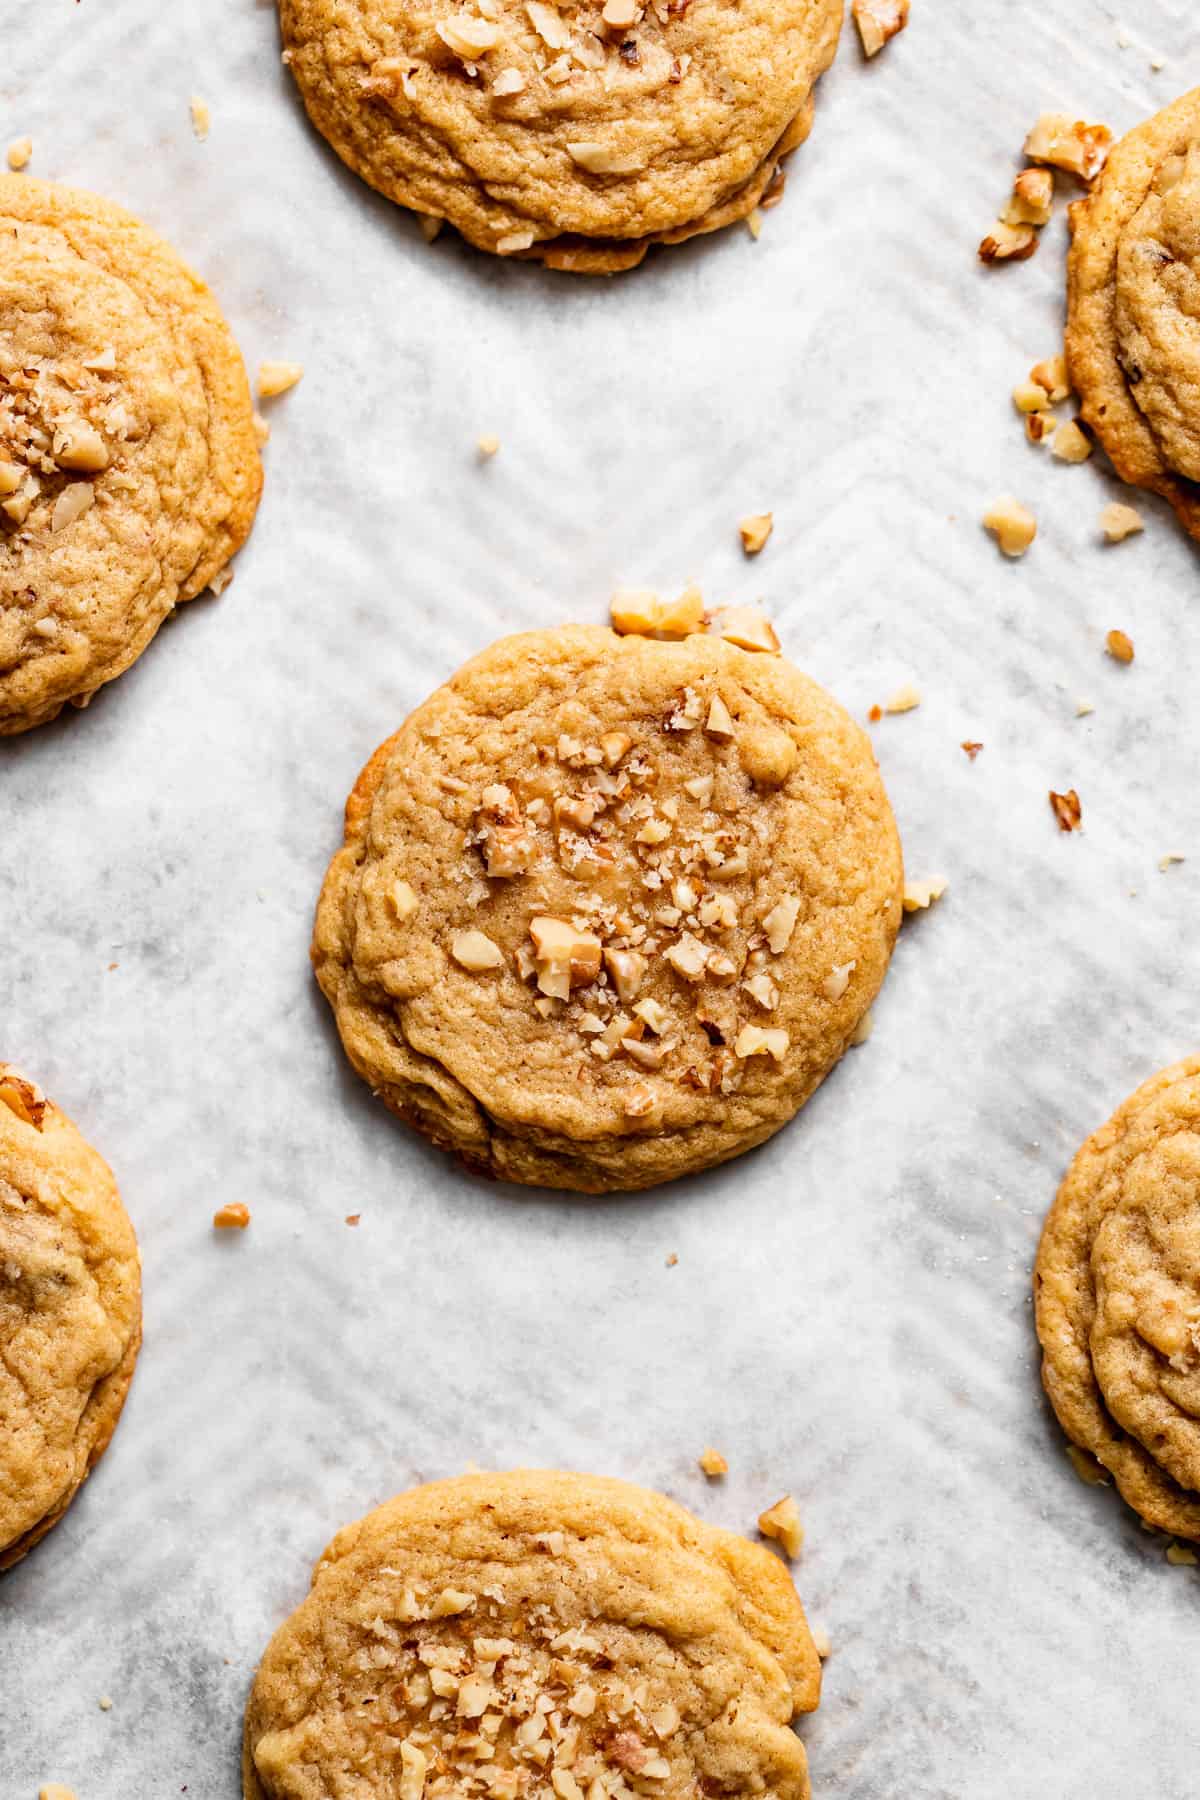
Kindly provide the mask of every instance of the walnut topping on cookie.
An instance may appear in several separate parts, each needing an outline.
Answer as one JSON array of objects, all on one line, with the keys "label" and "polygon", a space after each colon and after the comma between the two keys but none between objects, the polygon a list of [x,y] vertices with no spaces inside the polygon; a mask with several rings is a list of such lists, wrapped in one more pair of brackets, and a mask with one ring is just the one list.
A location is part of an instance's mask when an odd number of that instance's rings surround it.
[{"label": "walnut topping on cookie", "polygon": [[703,1524],[660,1496],[610,1480],[542,1471],[466,1475],[404,1494],[338,1535],[319,1563],[310,1593],[269,1645],[256,1676],[245,1721],[243,1776],[246,1800],[285,1800],[301,1777],[332,1793],[347,1768],[367,1773],[371,1791],[412,1800],[635,1800],[636,1795],[715,1792],[748,1796],[769,1789],[783,1800],[809,1800],[804,1746],[787,1725],[820,1698],[820,1663],[789,1574],[764,1548]]},{"label": "walnut topping on cookie", "polygon": [[350,808],[347,847],[330,869],[313,954],[352,1061],[396,1111],[477,1166],[519,1180],[590,1189],[645,1185],[721,1159],[783,1124],[842,1050],[879,985],[901,912],[895,832],[866,740],[829,698],[775,656],[750,653],[706,632],[672,642],[581,627],[504,641],[456,676],[370,763]]}]

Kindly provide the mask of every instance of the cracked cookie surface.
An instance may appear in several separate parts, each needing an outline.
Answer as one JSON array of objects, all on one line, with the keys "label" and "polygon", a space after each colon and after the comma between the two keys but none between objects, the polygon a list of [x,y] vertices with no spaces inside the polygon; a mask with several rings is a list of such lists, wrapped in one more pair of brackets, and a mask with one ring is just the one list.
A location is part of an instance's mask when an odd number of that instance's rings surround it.
[{"label": "cracked cookie surface", "polygon": [[1072,243],[1069,265],[1068,361],[1084,420],[1092,427],[1123,480],[1160,492],[1173,505],[1188,531],[1200,538],[1200,90],[1194,90],[1127,135],[1112,152],[1090,196],[1071,207]]},{"label": "cracked cookie surface", "polygon": [[249,392],[241,356],[210,293],[161,239],[123,210],[88,193],[18,177],[0,176],[0,734],[17,733],[53,719],[67,702],[81,704],[133,663],[177,604],[196,596],[219,574],[248,535],[263,480]]},{"label": "cracked cookie surface", "polygon": [[1200,1541],[1200,1057],[1163,1070],[1135,1092],[1080,1150],[1048,1216],[1037,1258],[1035,1282],[1038,1333],[1044,1352],[1043,1379],[1066,1435],[1111,1473],[1123,1497],[1151,1526]]},{"label": "cracked cookie surface", "polygon": [[279,0],[285,55],[315,126],[350,167],[384,195],[428,217],[447,220],[476,247],[582,273],[612,273],[638,264],[652,242],[675,242],[747,217],[775,179],[780,159],[803,140],[811,124],[813,87],[834,56],[843,12],[841,0],[592,0],[561,7],[535,0],[435,0],[423,7],[380,0]]},{"label": "cracked cookie surface", "polygon": [[620,1481],[567,1473],[523,1470],[440,1481],[405,1493],[338,1534],[317,1565],[309,1596],[276,1634],[258,1670],[247,1710],[243,1762],[244,1800],[312,1800],[325,1793],[381,1800],[631,1800],[650,1793],[674,1800],[700,1792],[806,1800],[810,1792],[805,1753],[790,1721],[819,1705],[820,1666],[795,1587],[779,1560],[757,1545],[702,1523],[671,1501]]},{"label": "cracked cookie surface", "polygon": [[330,865],[318,911],[312,957],[351,1063],[395,1112],[478,1171],[518,1182],[595,1192],[640,1188],[716,1164],[763,1141],[791,1118],[843,1053],[883,980],[901,914],[902,864],[892,813],[867,738],[830,696],[784,661],[704,634],[669,643],[580,625],[506,638],[475,658],[418,710],[366,765],[347,806],[345,845]]},{"label": "cracked cookie surface", "polygon": [[56,1524],[110,1441],[132,1377],[141,1335],[140,1265],[135,1237],[109,1168],[62,1113],[10,1065],[0,1064],[0,1568],[10,1567]]}]

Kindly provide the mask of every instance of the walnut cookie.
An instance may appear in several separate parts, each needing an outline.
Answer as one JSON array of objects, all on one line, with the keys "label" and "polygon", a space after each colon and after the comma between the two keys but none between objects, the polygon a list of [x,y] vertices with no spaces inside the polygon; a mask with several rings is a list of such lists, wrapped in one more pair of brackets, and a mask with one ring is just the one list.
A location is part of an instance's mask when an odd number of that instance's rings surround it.
[{"label": "walnut cookie", "polygon": [[792,1117],[844,1052],[883,979],[901,915],[902,867],[894,821],[867,738],[830,696],[776,655],[750,653],[714,635],[667,642],[581,625],[505,638],[467,664],[369,760],[346,807],[346,841],[327,874],[314,934],[313,961],[352,1065],[396,1113],[479,1172],[523,1183],[597,1192],[640,1188],[715,1165],[765,1140]]},{"label": "walnut cookie", "polygon": [[1200,1056],[1171,1066],[1140,1087],[1081,1149],[1068,1172],[1046,1222],[1036,1262],[1035,1300],[1046,1390],[1067,1436],[1112,1475],[1122,1496],[1152,1527],[1200,1541]]},{"label": "walnut cookie", "polygon": [[249,533],[263,481],[243,360],[211,295],[164,242],[123,210],[88,193],[8,175],[0,178],[0,735],[17,733],[53,719],[68,701],[80,705],[137,659],[176,604],[200,593],[222,570]]},{"label": "walnut cookie", "polygon": [[1095,432],[1123,480],[1157,491],[1171,503],[1190,534],[1200,539],[1200,89],[1196,89],[1129,134],[1116,146],[1090,195],[1072,206],[1067,351],[1072,383],[1080,397],[1082,418]]},{"label": "walnut cookie", "polygon": [[452,0],[418,6],[394,0],[279,0],[285,54],[313,124],[354,171],[384,195],[434,220],[447,220],[476,247],[580,273],[607,274],[634,267],[654,242],[677,242],[748,216],[775,180],[781,158],[803,141],[811,125],[815,82],[833,60],[841,25],[842,0]]},{"label": "walnut cookie", "polygon": [[702,1523],[666,1498],[613,1479],[522,1469],[508,1474],[474,1474],[413,1489],[341,1532],[320,1558],[309,1595],[273,1639],[257,1672],[246,1715],[243,1760],[244,1800],[296,1800],[322,1794],[394,1795],[407,1800],[632,1800],[652,1793],[667,1800],[703,1793],[808,1800],[806,1751],[790,1727],[794,1715],[815,1710],[820,1698],[820,1666],[799,1599],[784,1566],[762,1547]]},{"label": "walnut cookie", "polygon": [[140,1265],[136,1240],[109,1168],[62,1113],[10,1065],[0,1064],[0,1399],[0,1570],[14,1565],[58,1522],[111,1439],[129,1387],[141,1339]]}]

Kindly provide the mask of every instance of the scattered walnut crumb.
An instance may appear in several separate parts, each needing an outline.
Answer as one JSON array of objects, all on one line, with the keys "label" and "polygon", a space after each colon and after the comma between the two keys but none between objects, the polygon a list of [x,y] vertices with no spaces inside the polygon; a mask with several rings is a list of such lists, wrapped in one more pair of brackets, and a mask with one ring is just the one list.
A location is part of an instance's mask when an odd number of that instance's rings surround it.
[{"label": "scattered walnut crumb", "polygon": [[261,450],[269,441],[271,433],[271,428],[267,420],[255,410],[252,415],[252,423],[257,447]]},{"label": "scattered walnut crumb", "polygon": [[698,1465],[708,1479],[717,1479],[728,1473],[729,1465],[727,1459],[714,1448],[710,1447],[705,1449],[698,1461]]},{"label": "scattered walnut crumb", "polygon": [[1076,717],[1080,718],[1089,716],[1094,713],[1095,709],[1094,705],[1088,700],[1080,698],[1076,703]]},{"label": "scattered walnut crumb", "polygon": [[997,219],[990,232],[981,241],[978,252],[979,260],[989,265],[1001,262],[1027,260],[1035,253],[1038,242],[1036,230],[1028,225],[1013,226]]},{"label": "scattered walnut crumb", "polygon": [[780,1028],[765,1028],[748,1024],[742,1027],[733,1045],[734,1056],[739,1060],[747,1060],[755,1055],[767,1054],[777,1063],[781,1063],[788,1050],[790,1041],[788,1033]]},{"label": "scattered walnut crumb", "polygon": [[823,1663],[832,1655],[832,1645],[827,1631],[818,1624],[810,1624],[810,1634],[818,1656]]},{"label": "scattered walnut crumb", "polygon": [[1132,641],[1125,632],[1119,629],[1111,629],[1106,636],[1106,650],[1110,657],[1123,664],[1131,664],[1135,657],[1135,649]]},{"label": "scattered walnut crumb", "polygon": [[910,913],[927,909],[944,895],[948,886],[947,880],[939,875],[921,880],[910,880],[905,883],[902,900],[904,913]]},{"label": "scattered walnut crumb", "polygon": [[665,1266],[669,1268],[677,1266],[679,1259],[677,1253],[670,1253],[665,1260]]},{"label": "scattered walnut crumb", "polygon": [[1175,1566],[1183,1566],[1192,1567],[1197,1566],[1200,1560],[1195,1549],[1189,1546],[1175,1542],[1168,1546],[1165,1553],[1167,1562]]},{"label": "scattered walnut crumb", "polygon": [[1058,824],[1063,832],[1079,831],[1081,827],[1081,803],[1076,790],[1072,789],[1063,794],[1050,790],[1048,798]]},{"label": "scattered walnut crumb", "polygon": [[492,435],[484,435],[477,438],[476,446],[480,459],[489,460],[497,454],[500,448],[500,440],[498,436]]},{"label": "scattered walnut crumb", "polygon": [[1025,155],[1033,162],[1047,164],[1075,175],[1089,184],[1104,166],[1113,142],[1113,133],[1105,126],[1072,119],[1064,114],[1043,114],[1027,137],[1024,147]]},{"label": "scattered walnut crumb", "polygon": [[771,534],[773,527],[773,514],[769,512],[756,515],[750,515],[740,520],[739,528],[743,549],[747,555],[756,555],[763,549]]},{"label": "scattered walnut crumb", "polygon": [[761,210],[756,207],[749,214],[746,220],[747,228],[753,240],[758,241],[761,235],[763,222],[763,215]]},{"label": "scattered walnut crumb", "polygon": [[1186,856],[1182,853],[1170,852],[1160,857],[1158,865],[1160,872],[1166,872],[1173,866],[1186,862]]},{"label": "scattered walnut crumb", "polygon": [[1001,216],[1001,223],[1015,227],[1033,226],[1040,229],[1048,223],[1052,215],[1054,180],[1051,172],[1044,168],[1027,168],[1015,178],[1011,198]]},{"label": "scattered walnut crumb", "polygon": [[215,1230],[245,1230],[251,1221],[251,1213],[243,1203],[226,1203],[214,1213],[212,1223]]},{"label": "scattered walnut crumb", "polygon": [[361,1217],[361,1213],[353,1213],[345,1216],[345,1224],[349,1227],[357,1227],[360,1223]]},{"label": "scattered walnut crumb", "polygon": [[758,1527],[764,1535],[780,1542],[789,1560],[794,1560],[800,1553],[803,1543],[804,1535],[797,1506],[793,1496],[789,1494],[783,1497],[758,1517]]},{"label": "scattered walnut crumb", "polygon": [[211,127],[211,113],[208,105],[201,97],[193,95],[190,101],[190,114],[193,132],[198,141],[206,141]]},{"label": "scattered walnut crumb", "polygon": [[39,1790],[38,1800],[77,1800],[74,1791],[59,1783],[51,1783],[42,1786]]},{"label": "scattered walnut crumb", "polygon": [[1029,415],[1043,412],[1050,407],[1050,396],[1046,389],[1030,378],[1016,385],[1013,391],[1013,403],[1021,414]]},{"label": "scattered walnut crumb", "polygon": [[1120,543],[1129,537],[1144,531],[1144,519],[1134,507],[1115,501],[1106,506],[1100,514],[1100,526],[1105,539],[1110,544]]},{"label": "scattered walnut crumb", "polygon": [[1051,452],[1054,457],[1072,464],[1078,464],[1088,460],[1093,450],[1093,443],[1079,421],[1068,421],[1058,426],[1051,441]]},{"label": "scattered walnut crumb", "polygon": [[0,1103],[24,1124],[30,1125],[40,1132],[43,1128],[48,1103],[38,1086],[9,1065],[0,1065]]},{"label": "scattered walnut crumb", "polygon": [[258,391],[260,399],[274,398],[290,390],[300,382],[305,371],[302,364],[279,361],[264,361],[259,364],[258,375]]},{"label": "scattered walnut crumb", "polygon": [[738,605],[725,608],[714,614],[709,622],[710,630],[733,644],[750,651],[779,654],[781,649],[780,641],[770,622],[760,608],[753,606]]},{"label": "scattered walnut crumb", "polygon": [[99,1698],[98,1704],[101,1711],[107,1712],[112,1710],[113,1706],[113,1700],[106,1695]]},{"label": "scattered walnut crumb", "polygon": [[1067,1455],[1078,1478],[1089,1486],[1109,1485],[1109,1477],[1106,1470],[1095,1458],[1073,1443],[1069,1443],[1065,1446]]},{"label": "scattered walnut crumb", "polygon": [[978,755],[985,746],[981,741],[965,740],[961,744],[961,748],[972,762],[976,759]]},{"label": "scattered walnut crumb", "polygon": [[702,593],[695,586],[688,586],[675,601],[664,601],[651,589],[619,589],[609,602],[612,628],[620,634],[648,635],[658,633],[669,636],[681,637],[702,631],[704,627],[704,610]]},{"label": "scattered walnut crumb", "polygon": [[1004,497],[993,504],[983,516],[983,526],[995,536],[999,547],[1006,557],[1018,558],[1024,555],[1036,538],[1037,526],[1034,516],[1013,497]]},{"label": "scattered walnut crumb", "polygon": [[1047,393],[1050,405],[1056,405],[1067,399],[1071,391],[1065,355],[1059,353],[1038,363],[1030,371],[1030,381],[1042,387]]},{"label": "scattered walnut crumb", "polygon": [[532,248],[536,236],[532,230],[525,230],[520,232],[502,235],[496,242],[495,248],[497,253],[503,256],[516,254]]},{"label": "scattered walnut crumb", "polygon": [[909,16],[909,0],[853,0],[851,11],[859,33],[864,53],[869,58],[873,57],[906,26]]},{"label": "scattered walnut crumb", "polygon": [[873,1029],[873,1014],[869,1008],[858,1023],[849,1041],[852,1047],[856,1047],[865,1043],[870,1039]]},{"label": "scattered walnut crumb", "polygon": [[13,141],[8,146],[6,159],[8,167],[14,173],[21,172],[28,166],[33,154],[33,143],[31,138],[27,136]]},{"label": "scattered walnut crumb", "polygon": [[883,711],[890,715],[900,715],[920,707],[922,697],[918,689],[912,683],[906,683],[896,690],[890,698],[883,703]]}]

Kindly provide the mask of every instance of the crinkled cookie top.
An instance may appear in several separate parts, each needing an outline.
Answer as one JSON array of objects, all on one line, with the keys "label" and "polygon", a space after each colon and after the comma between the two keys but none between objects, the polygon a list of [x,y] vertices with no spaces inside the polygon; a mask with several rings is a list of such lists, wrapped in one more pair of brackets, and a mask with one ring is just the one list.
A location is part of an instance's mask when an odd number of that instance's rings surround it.
[{"label": "crinkled cookie top", "polygon": [[620,1482],[572,1474],[518,1471],[438,1482],[403,1495],[339,1534],[318,1565],[310,1595],[273,1638],[258,1672],[247,1711],[243,1768],[245,1800],[311,1800],[333,1792],[353,1800],[545,1800],[691,1800],[698,1792],[808,1800],[805,1750],[789,1726],[794,1715],[819,1704],[820,1668],[799,1600],[783,1565],[757,1545],[702,1524],[668,1500]]},{"label": "crinkled cookie top", "polygon": [[251,407],[242,360],[209,293],[162,241],[124,212],[91,195],[16,177],[0,177],[0,733],[19,731],[53,717],[68,700],[82,701],[133,662],[177,603],[196,595],[226,563],[248,533],[262,481]]}]

